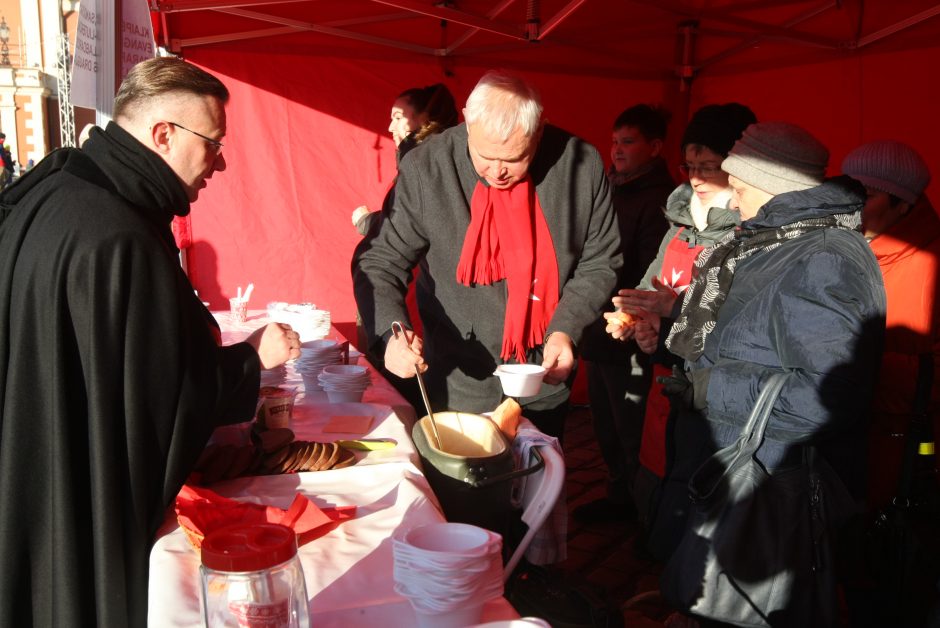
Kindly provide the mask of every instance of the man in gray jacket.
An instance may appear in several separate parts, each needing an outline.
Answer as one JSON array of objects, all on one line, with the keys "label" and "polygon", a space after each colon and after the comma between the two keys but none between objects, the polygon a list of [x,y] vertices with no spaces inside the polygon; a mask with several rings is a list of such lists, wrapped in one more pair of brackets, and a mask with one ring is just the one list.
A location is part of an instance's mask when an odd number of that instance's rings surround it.
[{"label": "man in gray jacket", "polygon": [[[468,99],[464,112],[465,122],[418,146],[401,165],[394,208],[379,232],[359,250],[352,267],[356,300],[371,349],[384,356],[386,369],[401,377],[413,377],[416,368],[424,371],[432,408],[480,412],[493,410],[502,400],[501,386],[492,373],[499,363],[541,363],[547,370],[540,393],[520,400],[528,417],[547,433],[561,437],[575,364],[575,349],[586,325],[598,317],[616,281],[616,273],[622,263],[617,228],[601,157],[589,143],[544,123],[538,93],[520,79],[500,72],[489,72],[480,80]],[[413,267],[422,264],[415,288],[424,329],[423,340],[410,331],[396,338],[389,329],[393,320],[408,323],[404,297]]]}]

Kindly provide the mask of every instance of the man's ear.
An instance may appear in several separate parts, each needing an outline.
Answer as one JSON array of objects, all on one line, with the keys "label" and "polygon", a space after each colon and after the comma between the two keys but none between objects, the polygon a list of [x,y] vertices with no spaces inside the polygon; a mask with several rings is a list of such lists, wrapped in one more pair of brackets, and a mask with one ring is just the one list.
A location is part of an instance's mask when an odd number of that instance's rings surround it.
[{"label": "man's ear", "polygon": [[648,142],[651,148],[651,157],[659,157],[664,146],[664,143],[662,139],[656,138]]},{"label": "man's ear", "polygon": [[150,138],[153,150],[162,155],[169,153],[171,146],[172,126],[169,122],[163,121],[156,121],[150,128]]}]

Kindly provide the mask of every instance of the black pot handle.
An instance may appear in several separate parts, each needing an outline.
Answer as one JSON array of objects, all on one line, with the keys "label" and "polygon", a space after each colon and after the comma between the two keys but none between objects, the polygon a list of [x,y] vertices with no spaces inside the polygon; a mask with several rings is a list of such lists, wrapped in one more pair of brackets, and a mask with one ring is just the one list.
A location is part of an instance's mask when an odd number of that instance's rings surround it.
[{"label": "black pot handle", "polygon": [[485,474],[485,468],[481,466],[467,468],[467,475],[463,481],[474,488],[482,488],[490,485],[528,475],[544,468],[544,461],[536,445],[529,449],[536,460],[535,464],[525,468],[512,471],[504,474],[491,477],[484,477],[477,479],[478,476]]}]

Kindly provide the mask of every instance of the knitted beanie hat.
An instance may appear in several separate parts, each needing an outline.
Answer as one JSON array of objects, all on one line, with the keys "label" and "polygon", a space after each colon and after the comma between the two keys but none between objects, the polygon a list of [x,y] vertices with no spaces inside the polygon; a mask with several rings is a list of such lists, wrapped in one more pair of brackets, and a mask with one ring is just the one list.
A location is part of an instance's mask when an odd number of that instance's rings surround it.
[{"label": "knitted beanie hat", "polygon": [[916,202],[930,182],[931,177],[927,164],[913,148],[900,142],[887,140],[869,142],[858,147],[846,156],[842,164],[843,173],[857,180],[867,187],[882,191],[895,196],[911,204]]},{"label": "knitted beanie hat", "polygon": [[820,185],[824,178],[829,156],[828,149],[801,127],[786,122],[764,122],[749,126],[722,163],[722,169],[746,183],[774,195],[811,188]]},{"label": "knitted beanie hat", "polygon": [[746,128],[757,121],[755,114],[747,106],[733,102],[725,104],[713,104],[704,106],[697,110],[689,121],[682,138],[681,145],[683,149],[690,144],[695,144],[705,146],[717,154],[725,157]]}]

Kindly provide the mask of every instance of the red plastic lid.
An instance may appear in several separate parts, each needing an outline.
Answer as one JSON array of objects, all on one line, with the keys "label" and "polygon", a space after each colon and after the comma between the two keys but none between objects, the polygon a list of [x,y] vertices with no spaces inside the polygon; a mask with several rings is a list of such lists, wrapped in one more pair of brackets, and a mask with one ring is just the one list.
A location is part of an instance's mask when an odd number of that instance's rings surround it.
[{"label": "red plastic lid", "polygon": [[296,537],[292,529],[282,525],[267,523],[235,524],[214,531],[207,535],[201,545],[201,557],[203,566],[217,571],[236,572],[249,572],[263,570],[283,563],[295,556],[297,551]]}]

